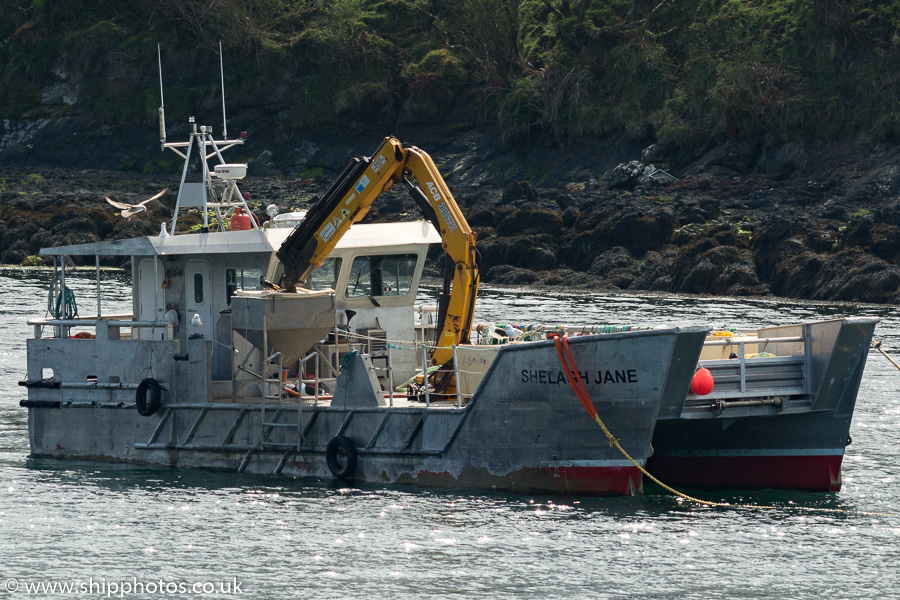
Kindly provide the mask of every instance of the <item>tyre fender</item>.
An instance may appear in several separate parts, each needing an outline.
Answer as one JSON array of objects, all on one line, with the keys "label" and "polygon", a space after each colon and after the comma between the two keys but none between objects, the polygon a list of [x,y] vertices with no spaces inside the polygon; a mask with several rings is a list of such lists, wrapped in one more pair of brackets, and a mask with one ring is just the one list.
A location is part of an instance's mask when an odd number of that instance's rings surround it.
[{"label": "tyre fender", "polygon": [[138,386],[135,400],[138,413],[142,416],[150,416],[157,412],[161,404],[161,390],[159,382],[152,378],[145,378]]},{"label": "tyre fender", "polygon": [[358,452],[353,442],[344,436],[339,435],[332,438],[327,445],[325,454],[328,467],[331,472],[339,479],[351,479],[354,475],[357,469],[358,459]]}]

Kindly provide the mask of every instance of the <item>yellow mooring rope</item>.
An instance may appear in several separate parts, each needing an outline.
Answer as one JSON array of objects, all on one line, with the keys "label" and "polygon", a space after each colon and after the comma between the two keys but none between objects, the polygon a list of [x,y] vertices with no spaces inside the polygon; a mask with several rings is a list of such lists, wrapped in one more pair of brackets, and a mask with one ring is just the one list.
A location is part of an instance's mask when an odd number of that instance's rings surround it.
[{"label": "yellow mooring rope", "polygon": [[882,342],[873,339],[871,343],[872,347],[879,351],[883,355],[896,367],[900,370],[900,365],[885,352],[882,348]]},{"label": "yellow mooring rope", "polygon": [[664,489],[679,497],[702,505],[743,509],[757,509],[776,510],[785,509],[810,512],[853,514],[871,516],[887,516],[898,517],[900,514],[871,512],[854,510],[796,506],[792,505],[784,506],[722,503],[704,500],[694,497],[679,491],[664,483],[651,474],[633,458],[626,451],[600,418],[585,388],[568,347],[567,336],[554,336],[558,354],[568,381],[576,396],[585,408],[591,417],[600,427],[607,438],[611,447],[615,448],[645,476]]}]

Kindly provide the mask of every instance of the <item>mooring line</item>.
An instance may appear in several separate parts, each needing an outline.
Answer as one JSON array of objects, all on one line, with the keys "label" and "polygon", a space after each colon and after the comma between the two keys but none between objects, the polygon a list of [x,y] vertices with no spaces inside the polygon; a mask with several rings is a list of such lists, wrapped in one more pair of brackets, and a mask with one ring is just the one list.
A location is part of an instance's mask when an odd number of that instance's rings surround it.
[{"label": "mooring line", "polygon": [[882,349],[882,341],[877,341],[873,339],[870,345],[877,350],[886,358],[896,367],[900,370],[900,365],[892,358]]},{"label": "mooring line", "polygon": [[797,506],[793,505],[784,506],[726,503],[703,500],[679,491],[664,483],[650,473],[641,465],[624,449],[599,416],[588,394],[571,353],[566,335],[561,336],[555,335],[554,339],[558,355],[567,379],[577,398],[591,417],[600,427],[607,438],[611,447],[615,448],[645,476],[659,486],[675,495],[696,503],[709,506],[743,509],[788,510],[827,513],[850,514],[870,516],[883,516],[898,517],[900,514],[890,513],[884,513],[842,509]]}]

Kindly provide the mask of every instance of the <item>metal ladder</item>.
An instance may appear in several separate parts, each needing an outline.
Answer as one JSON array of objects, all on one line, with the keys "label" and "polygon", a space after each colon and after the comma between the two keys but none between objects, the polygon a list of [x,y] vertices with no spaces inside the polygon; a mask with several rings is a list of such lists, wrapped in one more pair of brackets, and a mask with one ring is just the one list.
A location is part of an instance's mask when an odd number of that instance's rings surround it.
[{"label": "metal ladder", "polygon": [[[286,446],[283,442],[272,439],[273,432],[286,427],[297,427],[297,423],[287,423],[279,422],[279,418],[283,411],[281,407],[285,389],[282,373],[283,369],[282,356],[281,352],[276,352],[264,360],[261,383],[262,389],[260,409],[261,408],[260,420],[261,426],[260,445],[261,449],[273,449]],[[275,377],[271,376],[274,367]],[[272,414],[268,418],[267,414]]]},{"label": "metal ladder", "polygon": [[[274,432],[287,427],[295,427],[299,425],[279,422],[279,417],[283,411],[280,407],[285,388],[282,378],[283,367],[282,356],[281,352],[275,352],[263,361],[260,383],[261,387],[260,418],[260,441],[258,447],[249,449],[238,469],[239,474],[244,472],[253,455],[260,451],[284,449],[282,456],[272,474],[280,474],[294,445],[274,440],[270,437]],[[275,377],[271,376],[274,367]],[[267,420],[267,412],[270,416]]]},{"label": "metal ladder", "polygon": [[[280,473],[292,453],[300,452],[306,439],[302,430],[302,388],[297,390],[296,422],[285,422],[278,420],[283,413],[292,411],[285,411],[283,399],[285,390],[285,383],[281,376],[283,369],[282,356],[279,351],[264,359],[263,372],[259,375],[261,387],[260,418],[260,442],[254,447],[249,449],[237,471],[243,473],[255,453],[266,451],[283,451],[281,458],[271,474],[276,475]],[[280,441],[271,438],[275,431],[283,431],[287,428],[296,428],[296,442]],[[318,355],[314,352],[301,360],[299,366],[301,370],[304,364],[310,359],[314,360],[316,390],[314,400],[318,405],[318,370],[319,366]],[[298,376],[298,383],[302,386],[302,378]],[[270,376],[274,368],[276,377]]]}]

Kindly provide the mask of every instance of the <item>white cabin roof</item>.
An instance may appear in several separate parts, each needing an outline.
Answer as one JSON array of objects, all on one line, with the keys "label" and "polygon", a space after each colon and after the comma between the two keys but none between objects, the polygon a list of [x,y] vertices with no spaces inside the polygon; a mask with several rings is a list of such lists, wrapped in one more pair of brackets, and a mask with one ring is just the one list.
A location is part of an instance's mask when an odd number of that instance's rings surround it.
[{"label": "white cabin roof", "polygon": [[[169,236],[149,236],[137,238],[81,244],[42,249],[39,254],[47,256],[152,256],[208,254],[271,253],[277,251],[293,229],[285,228],[266,228],[249,230],[188,234]],[[337,244],[337,248],[383,247],[388,248],[411,244],[422,244],[439,243],[442,238],[428,221],[411,222],[368,224],[354,224]]]}]

